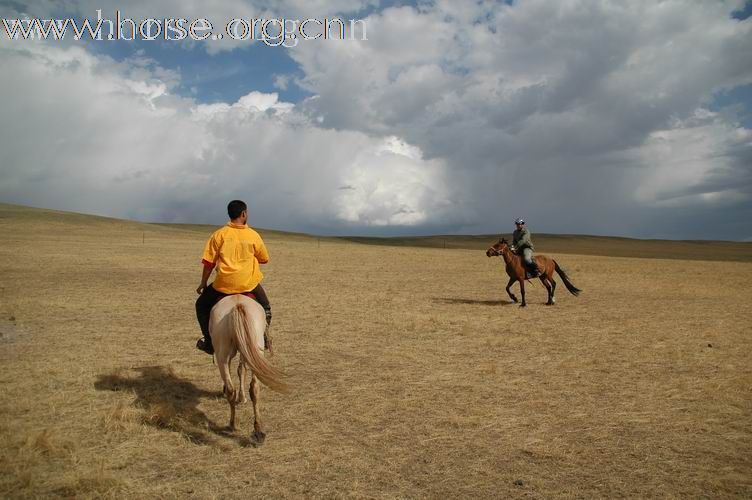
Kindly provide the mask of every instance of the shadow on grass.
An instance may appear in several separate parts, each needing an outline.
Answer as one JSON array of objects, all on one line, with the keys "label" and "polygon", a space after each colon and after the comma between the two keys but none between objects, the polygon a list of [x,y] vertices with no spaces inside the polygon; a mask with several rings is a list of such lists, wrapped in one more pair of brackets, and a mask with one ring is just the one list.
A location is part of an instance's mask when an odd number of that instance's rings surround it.
[{"label": "shadow on grass", "polygon": [[481,305],[490,306],[507,305],[516,304],[509,300],[479,300],[475,299],[453,298],[449,298],[435,297],[432,299],[436,302],[448,304],[458,304]]},{"label": "shadow on grass", "polygon": [[221,392],[201,390],[191,382],[178,377],[169,368],[162,366],[146,366],[132,369],[140,374],[136,378],[123,376],[118,374],[100,375],[94,385],[96,390],[123,391],[133,391],[137,397],[133,405],[143,410],[142,422],[157,428],[170,430],[185,435],[194,443],[203,445],[215,443],[210,433],[236,440],[242,446],[252,445],[249,438],[244,438],[236,435],[226,427],[220,426],[209,419],[205,413],[197,408],[201,398],[211,398],[226,407],[229,420],[229,406]]}]

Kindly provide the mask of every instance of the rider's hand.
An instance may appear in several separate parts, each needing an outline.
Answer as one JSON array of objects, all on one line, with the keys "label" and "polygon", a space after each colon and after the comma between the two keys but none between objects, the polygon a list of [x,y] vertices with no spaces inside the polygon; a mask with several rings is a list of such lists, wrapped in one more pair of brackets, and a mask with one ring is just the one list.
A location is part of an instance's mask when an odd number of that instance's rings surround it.
[{"label": "rider's hand", "polygon": [[207,285],[203,284],[200,284],[196,291],[199,295],[203,292]]}]

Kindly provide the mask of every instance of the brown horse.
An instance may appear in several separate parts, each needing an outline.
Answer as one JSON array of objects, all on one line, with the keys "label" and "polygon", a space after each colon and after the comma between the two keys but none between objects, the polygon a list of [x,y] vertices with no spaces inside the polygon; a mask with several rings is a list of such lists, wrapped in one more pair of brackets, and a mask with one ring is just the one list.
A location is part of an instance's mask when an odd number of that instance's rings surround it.
[{"label": "brown horse", "polygon": [[[520,307],[526,307],[525,294],[526,267],[522,257],[513,253],[507,241],[503,237],[485,252],[488,257],[501,256],[506,264],[506,271],[510,278],[506,286],[506,290],[511,299],[516,303],[517,299],[510,289],[515,281],[519,282],[522,299]],[[569,292],[576,296],[582,291],[572,284],[567,275],[554,260],[544,255],[536,255],[535,260],[541,272],[539,277],[548,292],[548,300],[546,305],[555,305],[555,291],[557,283],[553,279],[554,271],[559,274]]]}]

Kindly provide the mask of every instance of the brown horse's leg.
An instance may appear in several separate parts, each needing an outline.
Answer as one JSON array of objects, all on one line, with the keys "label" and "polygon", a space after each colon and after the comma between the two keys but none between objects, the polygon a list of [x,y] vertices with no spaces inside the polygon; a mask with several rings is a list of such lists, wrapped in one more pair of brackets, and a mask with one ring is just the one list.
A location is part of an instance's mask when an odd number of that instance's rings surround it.
[{"label": "brown horse's leg", "polygon": [[545,273],[540,276],[540,280],[546,289],[548,293],[548,300],[546,304],[547,305],[553,305],[552,296],[552,288],[550,284],[549,283],[547,275]]},{"label": "brown horse's leg", "polygon": [[259,402],[260,385],[257,378],[252,375],[251,378],[251,383],[249,392],[253,406],[254,418],[254,431],[253,436],[257,444],[263,444],[265,438],[265,434],[261,420],[260,413],[260,400]]},{"label": "brown horse's leg", "polygon": [[509,296],[515,304],[516,303],[518,302],[518,298],[512,293],[511,288],[517,281],[515,278],[510,278],[506,286],[506,290]]},{"label": "brown horse's leg", "polygon": [[551,305],[555,305],[555,291],[557,284],[555,280],[553,278],[553,272],[548,278],[549,281],[551,285],[550,299]]},{"label": "brown horse's leg", "polygon": [[516,279],[512,278],[510,278],[506,286],[506,290],[509,296],[512,300],[515,303],[519,302],[518,301],[517,297],[511,292],[511,286],[515,283]]},{"label": "brown horse's leg", "polygon": [[522,301],[520,305],[520,307],[526,307],[525,292],[525,286],[524,279],[520,279],[519,281],[521,294]]},{"label": "brown horse's leg", "polygon": [[553,261],[549,259],[546,259],[544,267],[545,271],[543,276],[548,284],[547,288],[549,292],[549,299],[546,305],[555,305],[555,295],[556,283],[553,278],[555,270],[555,265]]}]

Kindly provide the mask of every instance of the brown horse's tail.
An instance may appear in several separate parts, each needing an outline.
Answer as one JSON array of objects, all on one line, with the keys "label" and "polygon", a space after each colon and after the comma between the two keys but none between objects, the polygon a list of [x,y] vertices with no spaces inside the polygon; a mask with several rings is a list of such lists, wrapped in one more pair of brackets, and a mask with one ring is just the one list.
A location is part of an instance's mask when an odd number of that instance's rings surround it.
[{"label": "brown horse's tail", "polygon": [[555,270],[559,275],[568,291],[577,297],[581,292],[581,290],[574,286],[565,272],[558,264],[555,260],[554,262],[555,266]]},{"label": "brown horse's tail", "polygon": [[238,302],[231,312],[231,321],[233,326],[236,343],[241,357],[241,362],[245,363],[256,377],[265,385],[271,389],[280,392],[288,392],[289,388],[287,384],[283,381],[285,374],[270,364],[264,357],[252,335],[249,325],[249,319],[245,307]]}]

